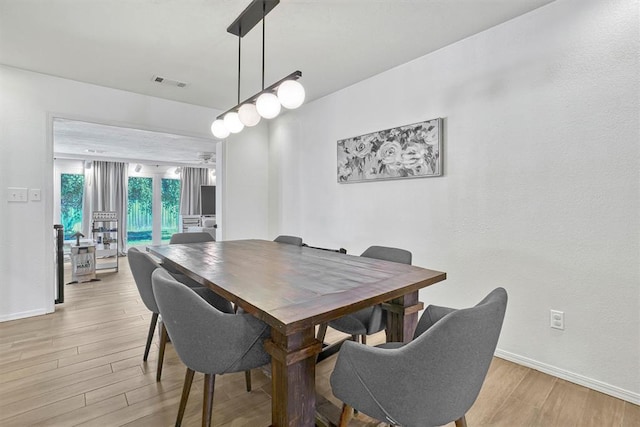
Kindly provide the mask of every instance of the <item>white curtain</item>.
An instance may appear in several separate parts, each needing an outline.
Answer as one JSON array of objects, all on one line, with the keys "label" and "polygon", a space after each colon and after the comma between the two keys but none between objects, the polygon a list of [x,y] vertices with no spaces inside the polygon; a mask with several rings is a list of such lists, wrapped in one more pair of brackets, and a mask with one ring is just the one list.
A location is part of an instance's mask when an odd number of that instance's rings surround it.
[{"label": "white curtain", "polygon": [[85,169],[85,189],[83,197],[83,232],[84,236],[90,236],[92,217],[94,211],[116,211],[118,220],[118,254],[122,256],[126,254],[127,207],[128,191],[128,164],[120,162],[112,162],[94,161],[91,169]]},{"label": "white curtain", "polygon": [[201,210],[200,187],[203,185],[209,185],[209,170],[205,168],[199,168],[183,167],[181,174],[180,210],[180,215],[201,215]]}]

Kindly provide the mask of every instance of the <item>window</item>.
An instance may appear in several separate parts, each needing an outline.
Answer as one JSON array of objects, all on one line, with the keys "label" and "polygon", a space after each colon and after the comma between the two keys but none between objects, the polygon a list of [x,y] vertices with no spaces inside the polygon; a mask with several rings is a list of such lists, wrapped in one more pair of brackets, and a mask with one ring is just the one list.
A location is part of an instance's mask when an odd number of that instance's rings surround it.
[{"label": "window", "polygon": [[77,232],[81,232],[82,228],[83,201],[84,183],[84,174],[78,174],[62,173],[61,176],[61,222],[64,228],[64,239],[67,240],[73,239],[73,235]]},{"label": "window", "polygon": [[174,179],[162,178],[161,183],[162,189],[161,193],[162,213],[162,227],[161,231],[162,235],[162,242],[167,243],[173,234],[178,232],[179,224],[180,183],[180,179]]},{"label": "window", "polygon": [[152,205],[153,201],[153,179],[142,177],[129,177],[128,182],[128,197],[127,220],[127,240],[129,246],[152,244],[153,215]]}]

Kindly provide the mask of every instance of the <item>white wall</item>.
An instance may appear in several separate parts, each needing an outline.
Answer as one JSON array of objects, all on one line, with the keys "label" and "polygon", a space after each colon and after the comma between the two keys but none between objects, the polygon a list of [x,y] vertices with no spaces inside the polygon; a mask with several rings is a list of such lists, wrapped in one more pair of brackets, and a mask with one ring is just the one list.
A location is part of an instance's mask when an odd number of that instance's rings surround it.
[{"label": "white wall", "polygon": [[253,128],[245,128],[241,133],[229,136],[217,150],[217,159],[224,159],[222,163],[217,165],[217,175],[221,178],[218,186],[223,188],[221,213],[217,208],[216,214],[218,225],[218,237],[223,240],[248,239],[246,238],[269,239],[268,230],[268,171],[269,157],[268,124],[263,122]]},{"label": "white wall", "polygon": [[[220,112],[210,109],[101,87],[29,72],[0,65],[0,186],[3,197],[0,207],[0,315],[0,321],[40,314],[53,311],[54,286],[53,207],[53,160],[51,119],[55,116],[208,138],[211,120]],[[8,203],[6,198],[7,187],[42,188],[42,202]]]},{"label": "white wall", "polygon": [[[629,400],[640,403],[640,238],[638,2],[560,0],[538,10],[314,102],[275,121],[270,128],[269,234],[284,232],[300,235],[310,245],[347,248],[354,255],[373,244],[397,246],[412,250],[415,264],[447,272],[449,279],[421,292],[422,301],[459,307],[472,305],[497,285],[505,287],[511,297],[499,346],[500,355]],[[336,183],[336,140],[438,117],[444,117],[444,177],[346,185]],[[565,311],[566,331],[549,329],[549,309]]]}]

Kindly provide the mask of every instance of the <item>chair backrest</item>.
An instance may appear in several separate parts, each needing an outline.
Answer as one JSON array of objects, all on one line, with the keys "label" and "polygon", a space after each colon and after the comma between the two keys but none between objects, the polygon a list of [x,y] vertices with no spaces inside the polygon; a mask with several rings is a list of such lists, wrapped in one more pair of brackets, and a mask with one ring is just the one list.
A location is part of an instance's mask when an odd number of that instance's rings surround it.
[{"label": "chair backrest", "polygon": [[280,235],[274,239],[274,242],[289,244],[298,246],[302,246],[303,242],[302,238],[296,236]]},{"label": "chair backrest", "polygon": [[[337,381],[332,380],[335,395],[344,401],[355,397],[356,401],[349,404],[366,414],[381,420],[390,420],[395,424],[411,426],[416,425],[445,425],[464,416],[476,399],[486,376],[499,338],[507,303],[507,292],[502,288],[497,288],[475,306],[467,309],[453,310],[408,344],[396,349],[363,348],[353,352],[353,358],[348,354],[355,343],[347,342],[342,347],[340,357],[345,353],[347,358],[354,359],[348,364],[337,362],[334,374],[338,377],[347,376]],[[352,384],[358,382],[365,384],[367,389],[354,393]],[[401,385],[394,384],[393,378],[402,378]],[[347,397],[341,397],[344,392]]]},{"label": "chair backrest", "polygon": [[174,233],[171,238],[169,244],[183,244],[196,243],[211,242],[216,240],[207,232],[189,232],[185,233]]},{"label": "chair backrest", "polygon": [[[430,409],[435,412],[437,404],[440,416],[435,425],[442,419],[456,420],[464,415],[476,400],[486,376],[496,348],[503,322],[508,298],[504,288],[496,288],[475,306],[465,309],[455,310],[445,316],[412,342],[417,349],[408,346],[407,351],[415,351],[415,355],[420,359],[426,348],[437,349],[429,359],[433,366],[428,366],[429,374],[429,381],[433,381],[434,388],[425,392],[425,395],[431,395],[435,392],[440,394],[439,398],[431,400]],[[416,413],[420,418],[424,415]],[[422,360],[422,366],[427,366]]]},{"label": "chair backrest", "polygon": [[191,289],[179,283],[164,270],[158,269],[152,275],[153,289],[163,321],[176,351],[185,365],[195,371],[210,374],[218,374],[243,371],[263,365],[270,361],[270,357],[264,349],[264,340],[269,337],[269,328],[265,323],[248,314],[230,314],[224,313],[211,306]]},{"label": "chair backrest", "polygon": [[406,250],[397,248],[381,246],[370,246],[360,255],[363,257],[371,258],[389,261],[411,265],[412,261],[412,253]]},{"label": "chair backrest", "polygon": [[127,259],[135,282],[142,300],[146,307],[151,311],[155,313],[159,313],[152,288],[152,281],[151,279],[152,273],[158,268],[162,267],[150,257],[150,255],[140,251],[136,248],[130,248],[127,253]]}]

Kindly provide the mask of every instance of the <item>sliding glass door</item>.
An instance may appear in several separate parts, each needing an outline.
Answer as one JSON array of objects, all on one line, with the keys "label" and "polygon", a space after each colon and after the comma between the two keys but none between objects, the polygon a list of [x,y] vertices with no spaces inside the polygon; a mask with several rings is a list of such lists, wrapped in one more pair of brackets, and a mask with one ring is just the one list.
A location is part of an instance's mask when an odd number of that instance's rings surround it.
[{"label": "sliding glass door", "polygon": [[141,246],[168,243],[172,235],[178,231],[179,225],[180,179],[167,178],[159,174],[151,176],[130,176],[128,183],[128,211],[127,226],[128,246]]},{"label": "sliding glass door", "polygon": [[127,220],[127,238],[128,246],[148,245],[152,244],[153,222],[153,178],[147,177],[140,177],[130,176],[128,179],[128,197]]},{"label": "sliding glass door", "polygon": [[162,207],[161,218],[161,239],[162,243],[168,243],[172,234],[178,232],[179,228],[180,187],[180,179],[161,178],[161,203]]}]

